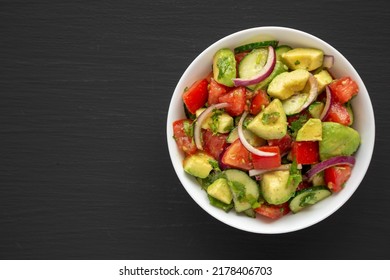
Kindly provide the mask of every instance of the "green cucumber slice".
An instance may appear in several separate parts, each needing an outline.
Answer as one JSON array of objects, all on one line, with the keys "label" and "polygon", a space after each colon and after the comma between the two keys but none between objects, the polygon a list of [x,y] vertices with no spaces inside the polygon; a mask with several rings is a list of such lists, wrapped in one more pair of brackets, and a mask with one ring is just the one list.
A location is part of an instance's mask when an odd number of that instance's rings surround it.
[{"label": "green cucumber slice", "polygon": [[265,47],[271,46],[275,48],[276,48],[279,42],[276,40],[267,40],[269,41],[264,41],[251,43],[243,45],[240,46],[235,48],[234,51],[235,54],[260,48]]},{"label": "green cucumber slice", "polygon": [[267,60],[268,54],[268,50],[265,48],[258,48],[260,49],[255,49],[245,56],[239,64],[238,69],[239,77],[245,79],[249,79],[257,75],[261,70],[264,66]]},{"label": "green cucumber slice", "polygon": [[323,186],[317,186],[311,188],[300,190],[302,191],[297,192],[296,196],[290,201],[289,206],[292,212],[296,213],[307,207],[316,203],[328,197],[332,194],[330,190]]},{"label": "green cucumber slice", "polygon": [[244,172],[236,169],[229,169],[224,171],[227,180],[228,180],[231,191],[232,192],[234,205],[236,212],[242,212],[251,208],[253,204],[257,202],[259,197],[259,188],[257,183]]},{"label": "green cucumber slice", "polygon": [[309,95],[309,93],[298,93],[283,101],[282,100],[282,105],[286,115],[292,115],[296,114],[300,112],[303,104],[304,104],[307,99]]}]

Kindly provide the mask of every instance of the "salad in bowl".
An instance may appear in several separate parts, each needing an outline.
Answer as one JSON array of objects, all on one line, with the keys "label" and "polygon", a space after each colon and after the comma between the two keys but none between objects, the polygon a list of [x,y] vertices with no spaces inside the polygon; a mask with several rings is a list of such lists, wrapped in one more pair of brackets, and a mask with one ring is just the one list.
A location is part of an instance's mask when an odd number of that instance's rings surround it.
[{"label": "salad in bowl", "polygon": [[[265,27],[251,29],[233,34],[217,42],[197,57],[184,74],[175,91],[168,114],[167,133],[170,154],[176,171],[187,191],[204,209],[218,219],[237,228],[260,233],[279,233],[301,229],[322,220],[338,209],[355,191],[363,177],[372,154],[374,133],[368,135],[361,129],[365,122],[374,122],[371,104],[363,82],[348,61],[336,50],[316,37],[300,31],[277,27]],[[362,121],[362,109],[366,117]]]}]

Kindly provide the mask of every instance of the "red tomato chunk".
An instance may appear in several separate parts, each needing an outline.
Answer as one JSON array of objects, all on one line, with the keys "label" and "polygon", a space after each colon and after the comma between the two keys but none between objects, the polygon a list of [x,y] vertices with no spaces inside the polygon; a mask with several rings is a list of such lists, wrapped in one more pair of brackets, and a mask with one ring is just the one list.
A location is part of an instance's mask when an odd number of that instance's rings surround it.
[{"label": "red tomato chunk", "polygon": [[173,123],[173,126],[174,138],[180,150],[184,151],[187,154],[192,154],[196,152],[197,150],[196,146],[191,135],[191,130],[192,120],[186,119],[181,119],[183,120],[178,120]]},{"label": "red tomato chunk", "polygon": [[339,79],[338,79],[330,84],[329,87],[331,91],[332,94],[336,100],[342,104],[346,103],[347,102],[354,96],[358,93],[359,89],[359,88],[356,82],[354,81],[349,77],[344,77]]},{"label": "red tomato chunk", "polygon": [[278,146],[263,146],[258,148],[258,150],[265,152],[272,152],[277,154],[273,156],[261,156],[253,154],[252,153],[252,158],[253,168],[256,169],[269,169],[279,167],[281,164],[281,158],[280,151]]},{"label": "red tomato chunk", "polygon": [[319,149],[318,142],[316,141],[297,141],[292,144],[292,157],[296,160],[297,164],[314,164],[318,162],[319,160]]},{"label": "red tomato chunk", "polygon": [[329,189],[333,192],[339,192],[343,187],[347,180],[350,178],[352,169],[351,166],[347,165],[341,165],[339,166],[335,166],[328,168],[324,171],[324,176],[325,182],[326,182]]},{"label": "red tomato chunk", "polygon": [[184,92],[182,97],[183,101],[187,108],[190,113],[195,114],[196,110],[204,106],[207,101],[208,97],[208,83],[207,79],[201,79],[203,80],[196,81],[188,90]]}]

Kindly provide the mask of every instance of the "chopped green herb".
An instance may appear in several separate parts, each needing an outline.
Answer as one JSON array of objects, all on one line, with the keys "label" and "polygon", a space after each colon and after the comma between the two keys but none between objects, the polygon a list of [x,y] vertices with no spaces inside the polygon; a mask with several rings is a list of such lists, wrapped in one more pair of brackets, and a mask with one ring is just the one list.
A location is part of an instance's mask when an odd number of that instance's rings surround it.
[{"label": "chopped green herb", "polygon": [[218,79],[222,79],[225,75],[225,73],[231,71],[231,62],[229,57],[220,57],[217,62],[217,66],[219,71],[218,72]]},{"label": "chopped green herb", "polygon": [[304,207],[310,205],[312,205],[315,200],[315,193],[310,193],[306,195],[300,199],[299,207],[300,205],[300,207]]},{"label": "chopped green herb", "polygon": [[301,170],[298,169],[298,166],[296,161],[295,158],[291,165],[290,170],[290,175],[288,181],[288,185],[293,184],[295,188],[302,182],[302,179]]},{"label": "chopped green herb", "polygon": [[220,178],[223,178],[224,176],[222,172],[214,171],[213,170],[206,178],[200,179],[202,178],[197,178],[197,180],[201,186],[204,190],[207,190],[208,186],[210,185],[216,180]]},{"label": "chopped green herb", "polygon": [[307,122],[308,118],[308,116],[306,115],[301,115],[298,119],[292,122],[291,123],[289,127],[290,128],[292,133],[291,133],[293,137],[296,137],[296,135],[299,129]]},{"label": "chopped green herb", "polygon": [[297,65],[301,64],[300,63],[299,59],[298,61],[297,59],[294,64]]},{"label": "chopped green herb", "polygon": [[209,162],[212,167],[215,171],[221,171],[221,169],[220,169],[217,161],[215,160],[209,160]]},{"label": "chopped green herb", "polygon": [[211,121],[210,127],[214,135],[215,134],[216,134],[218,130],[219,124],[219,118],[221,115],[223,111],[221,110],[213,110],[213,113],[211,117],[212,123]]}]

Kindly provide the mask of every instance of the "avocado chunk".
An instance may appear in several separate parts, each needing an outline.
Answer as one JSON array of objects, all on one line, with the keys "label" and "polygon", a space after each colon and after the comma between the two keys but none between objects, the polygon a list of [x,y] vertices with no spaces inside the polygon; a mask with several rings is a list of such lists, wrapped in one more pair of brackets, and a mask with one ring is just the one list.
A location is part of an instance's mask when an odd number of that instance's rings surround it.
[{"label": "avocado chunk", "polygon": [[310,71],[314,70],[322,66],[323,62],[324,55],[323,51],[318,49],[312,48],[295,48],[282,54],[282,60],[289,68],[294,70],[299,69],[304,69]]},{"label": "avocado chunk", "polygon": [[296,141],[321,141],[322,139],[322,124],[320,119],[315,118],[311,118],[297,131]]},{"label": "avocado chunk", "polygon": [[249,130],[259,137],[267,140],[272,139],[279,139],[283,137],[287,132],[287,118],[282,105],[281,101],[279,99],[275,99],[257,115],[254,118],[247,126],[248,131]]},{"label": "avocado chunk", "polygon": [[207,193],[211,196],[226,204],[230,204],[233,198],[228,184],[227,180],[223,178],[219,178],[210,185],[207,189]]},{"label": "avocado chunk", "polygon": [[[211,132],[218,133],[226,133],[230,131],[233,128],[234,124],[234,119],[228,114],[219,110],[215,110],[202,124],[201,127],[204,129],[209,129],[213,131]],[[205,109],[206,108],[201,108],[196,111],[196,117],[200,117],[199,116]]]},{"label": "avocado chunk", "polygon": [[275,98],[279,98],[280,100],[284,100],[295,94],[295,93],[303,90],[309,78],[310,74],[307,70],[300,69],[289,72],[284,72],[276,76],[270,83],[267,91],[269,95]]},{"label": "avocado chunk", "polygon": [[296,187],[294,183],[289,182],[290,172],[288,171],[272,171],[264,174],[261,183],[261,191],[264,198],[268,203],[273,204],[280,204],[285,202],[289,200],[293,195],[296,189]]},{"label": "avocado chunk", "polygon": [[[322,70],[317,69],[317,73],[313,75],[317,82],[318,87],[317,90],[319,94],[323,92],[324,91],[326,86],[330,84],[333,80],[332,76],[330,74],[326,69],[322,69]],[[309,92],[310,90],[310,86],[308,82],[303,90],[305,92]]]},{"label": "avocado chunk", "polygon": [[215,80],[219,83],[230,87],[234,86],[233,79],[236,78],[236,63],[235,56],[232,50],[226,48],[218,50],[215,54],[213,58],[213,75]]},{"label": "avocado chunk", "polygon": [[352,128],[338,123],[332,122],[322,122],[322,141],[319,142],[319,149],[320,159],[323,160],[336,156],[341,156],[352,155],[358,148],[360,144],[360,136],[358,132]]},{"label": "avocado chunk", "polygon": [[319,93],[323,92],[326,86],[330,84],[333,80],[332,76],[330,74],[327,70],[323,69],[318,73],[314,75],[318,83],[318,93]]},{"label": "avocado chunk", "polygon": [[183,169],[188,173],[196,177],[204,179],[208,176],[210,172],[213,168],[211,162],[215,161],[212,157],[203,152],[198,151],[195,154],[187,156],[183,161]]}]

